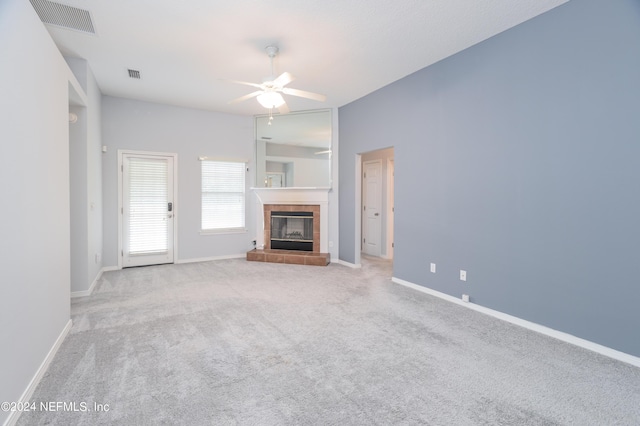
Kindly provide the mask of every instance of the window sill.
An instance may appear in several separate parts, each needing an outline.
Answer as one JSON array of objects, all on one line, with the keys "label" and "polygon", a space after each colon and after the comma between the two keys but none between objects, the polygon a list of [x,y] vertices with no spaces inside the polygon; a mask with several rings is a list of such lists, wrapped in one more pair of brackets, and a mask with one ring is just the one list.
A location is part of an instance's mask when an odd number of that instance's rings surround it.
[{"label": "window sill", "polygon": [[247,233],[249,229],[243,228],[234,228],[230,229],[221,229],[205,230],[201,230],[199,231],[200,235],[213,235],[234,234],[238,234]]}]

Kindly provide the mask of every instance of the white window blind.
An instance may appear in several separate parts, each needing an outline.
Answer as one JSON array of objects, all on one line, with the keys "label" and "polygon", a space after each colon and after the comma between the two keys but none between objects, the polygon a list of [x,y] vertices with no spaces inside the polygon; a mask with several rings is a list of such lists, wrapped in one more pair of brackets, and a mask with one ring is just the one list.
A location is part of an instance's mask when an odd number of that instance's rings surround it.
[{"label": "white window blind", "polygon": [[168,200],[168,165],[166,160],[158,160],[142,158],[130,158],[128,167],[129,197],[129,251],[131,255],[139,254],[162,253],[168,250],[167,214]]},{"label": "white window blind", "polygon": [[217,230],[244,229],[245,225],[245,172],[246,164],[241,162],[201,160],[202,178],[202,218],[201,227],[202,231],[211,230]]}]

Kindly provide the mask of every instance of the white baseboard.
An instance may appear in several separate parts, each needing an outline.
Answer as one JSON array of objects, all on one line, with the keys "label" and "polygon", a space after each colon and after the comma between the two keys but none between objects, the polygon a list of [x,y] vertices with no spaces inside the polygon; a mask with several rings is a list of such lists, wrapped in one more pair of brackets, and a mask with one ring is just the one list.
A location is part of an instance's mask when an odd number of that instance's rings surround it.
[{"label": "white baseboard", "polygon": [[498,311],[469,302],[465,302],[457,298],[426,287],[422,286],[394,277],[391,278],[393,282],[465,307],[525,328],[565,342],[632,365],[640,368],[640,358],[569,334],[526,320]]},{"label": "white baseboard", "polygon": [[102,268],[102,272],[106,272],[113,271],[121,270],[122,269],[117,266],[107,266],[109,267],[104,267]]},{"label": "white baseboard", "polygon": [[335,259],[337,260],[331,260],[331,263],[335,263],[355,269],[358,269],[362,267],[362,265],[360,264],[356,264],[344,261],[340,259]]},{"label": "white baseboard", "polygon": [[99,272],[95,279],[93,281],[88,290],[72,292],[70,294],[70,298],[86,297],[91,295],[98,281],[102,276],[103,272],[119,270],[118,266],[110,266],[108,267],[103,267]]},{"label": "white baseboard", "polygon": [[174,262],[177,264],[192,263],[212,261],[219,260],[231,259],[244,258],[246,257],[246,253],[242,253],[240,254],[218,256],[201,258],[181,259]]},{"label": "white baseboard", "polygon": [[[70,318],[69,320],[61,332],[50,350],[27,387],[19,399],[18,404],[29,402],[35,390],[48,368],[51,362],[55,356],[61,345],[67,336],[72,326],[72,321]],[[14,426],[17,422],[21,414],[21,411],[12,411],[4,423],[4,426]]]},{"label": "white baseboard", "polygon": [[96,285],[98,280],[101,278],[104,271],[104,269],[101,269],[96,277],[93,281],[88,290],[71,292],[70,295],[71,298],[85,297],[91,295]]}]

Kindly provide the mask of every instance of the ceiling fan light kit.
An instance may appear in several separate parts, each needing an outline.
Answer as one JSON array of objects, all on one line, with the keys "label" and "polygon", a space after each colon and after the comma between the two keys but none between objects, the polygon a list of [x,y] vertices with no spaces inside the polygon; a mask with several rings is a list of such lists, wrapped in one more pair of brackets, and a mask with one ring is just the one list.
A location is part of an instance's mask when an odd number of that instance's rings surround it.
[{"label": "ceiling fan light kit", "polygon": [[290,73],[285,72],[276,78],[274,76],[273,59],[280,50],[277,46],[270,45],[265,48],[266,53],[270,59],[271,67],[271,76],[266,78],[264,82],[260,84],[234,80],[231,82],[251,86],[260,89],[251,93],[230,101],[229,103],[237,103],[255,97],[262,106],[268,109],[271,115],[273,108],[277,108],[280,113],[285,114],[290,111],[281,93],[293,96],[301,97],[322,102],[326,101],[326,96],[319,94],[291,88],[285,88],[285,86],[295,79]]},{"label": "ceiling fan light kit", "polygon": [[281,107],[285,102],[284,98],[279,93],[275,92],[266,92],[257,96],[257,100],[262,106],[268,109],[277,108]]}]

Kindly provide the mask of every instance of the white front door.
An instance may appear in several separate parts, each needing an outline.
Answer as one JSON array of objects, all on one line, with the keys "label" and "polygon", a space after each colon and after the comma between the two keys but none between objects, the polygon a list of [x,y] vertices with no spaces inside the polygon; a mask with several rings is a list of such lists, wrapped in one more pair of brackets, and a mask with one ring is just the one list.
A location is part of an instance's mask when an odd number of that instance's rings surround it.
[{"label": "white front door", "polygon": [[175,214],[174,191],[174,156],[170,155],[131,153],[121,153],[122,193],[122,233],[121,246],[122,266],[126,267],[170,263],[174,263],[174,226]]},{"label": "white front door", "polygon": [[365,254],[376,256],[381,256],[381,209],[382,187],[381,174],[382,176],[382,165],[381,160],[363,162],[363,217],[362,222],[363,226],[362,235],[363,233],[362,249]]}]

